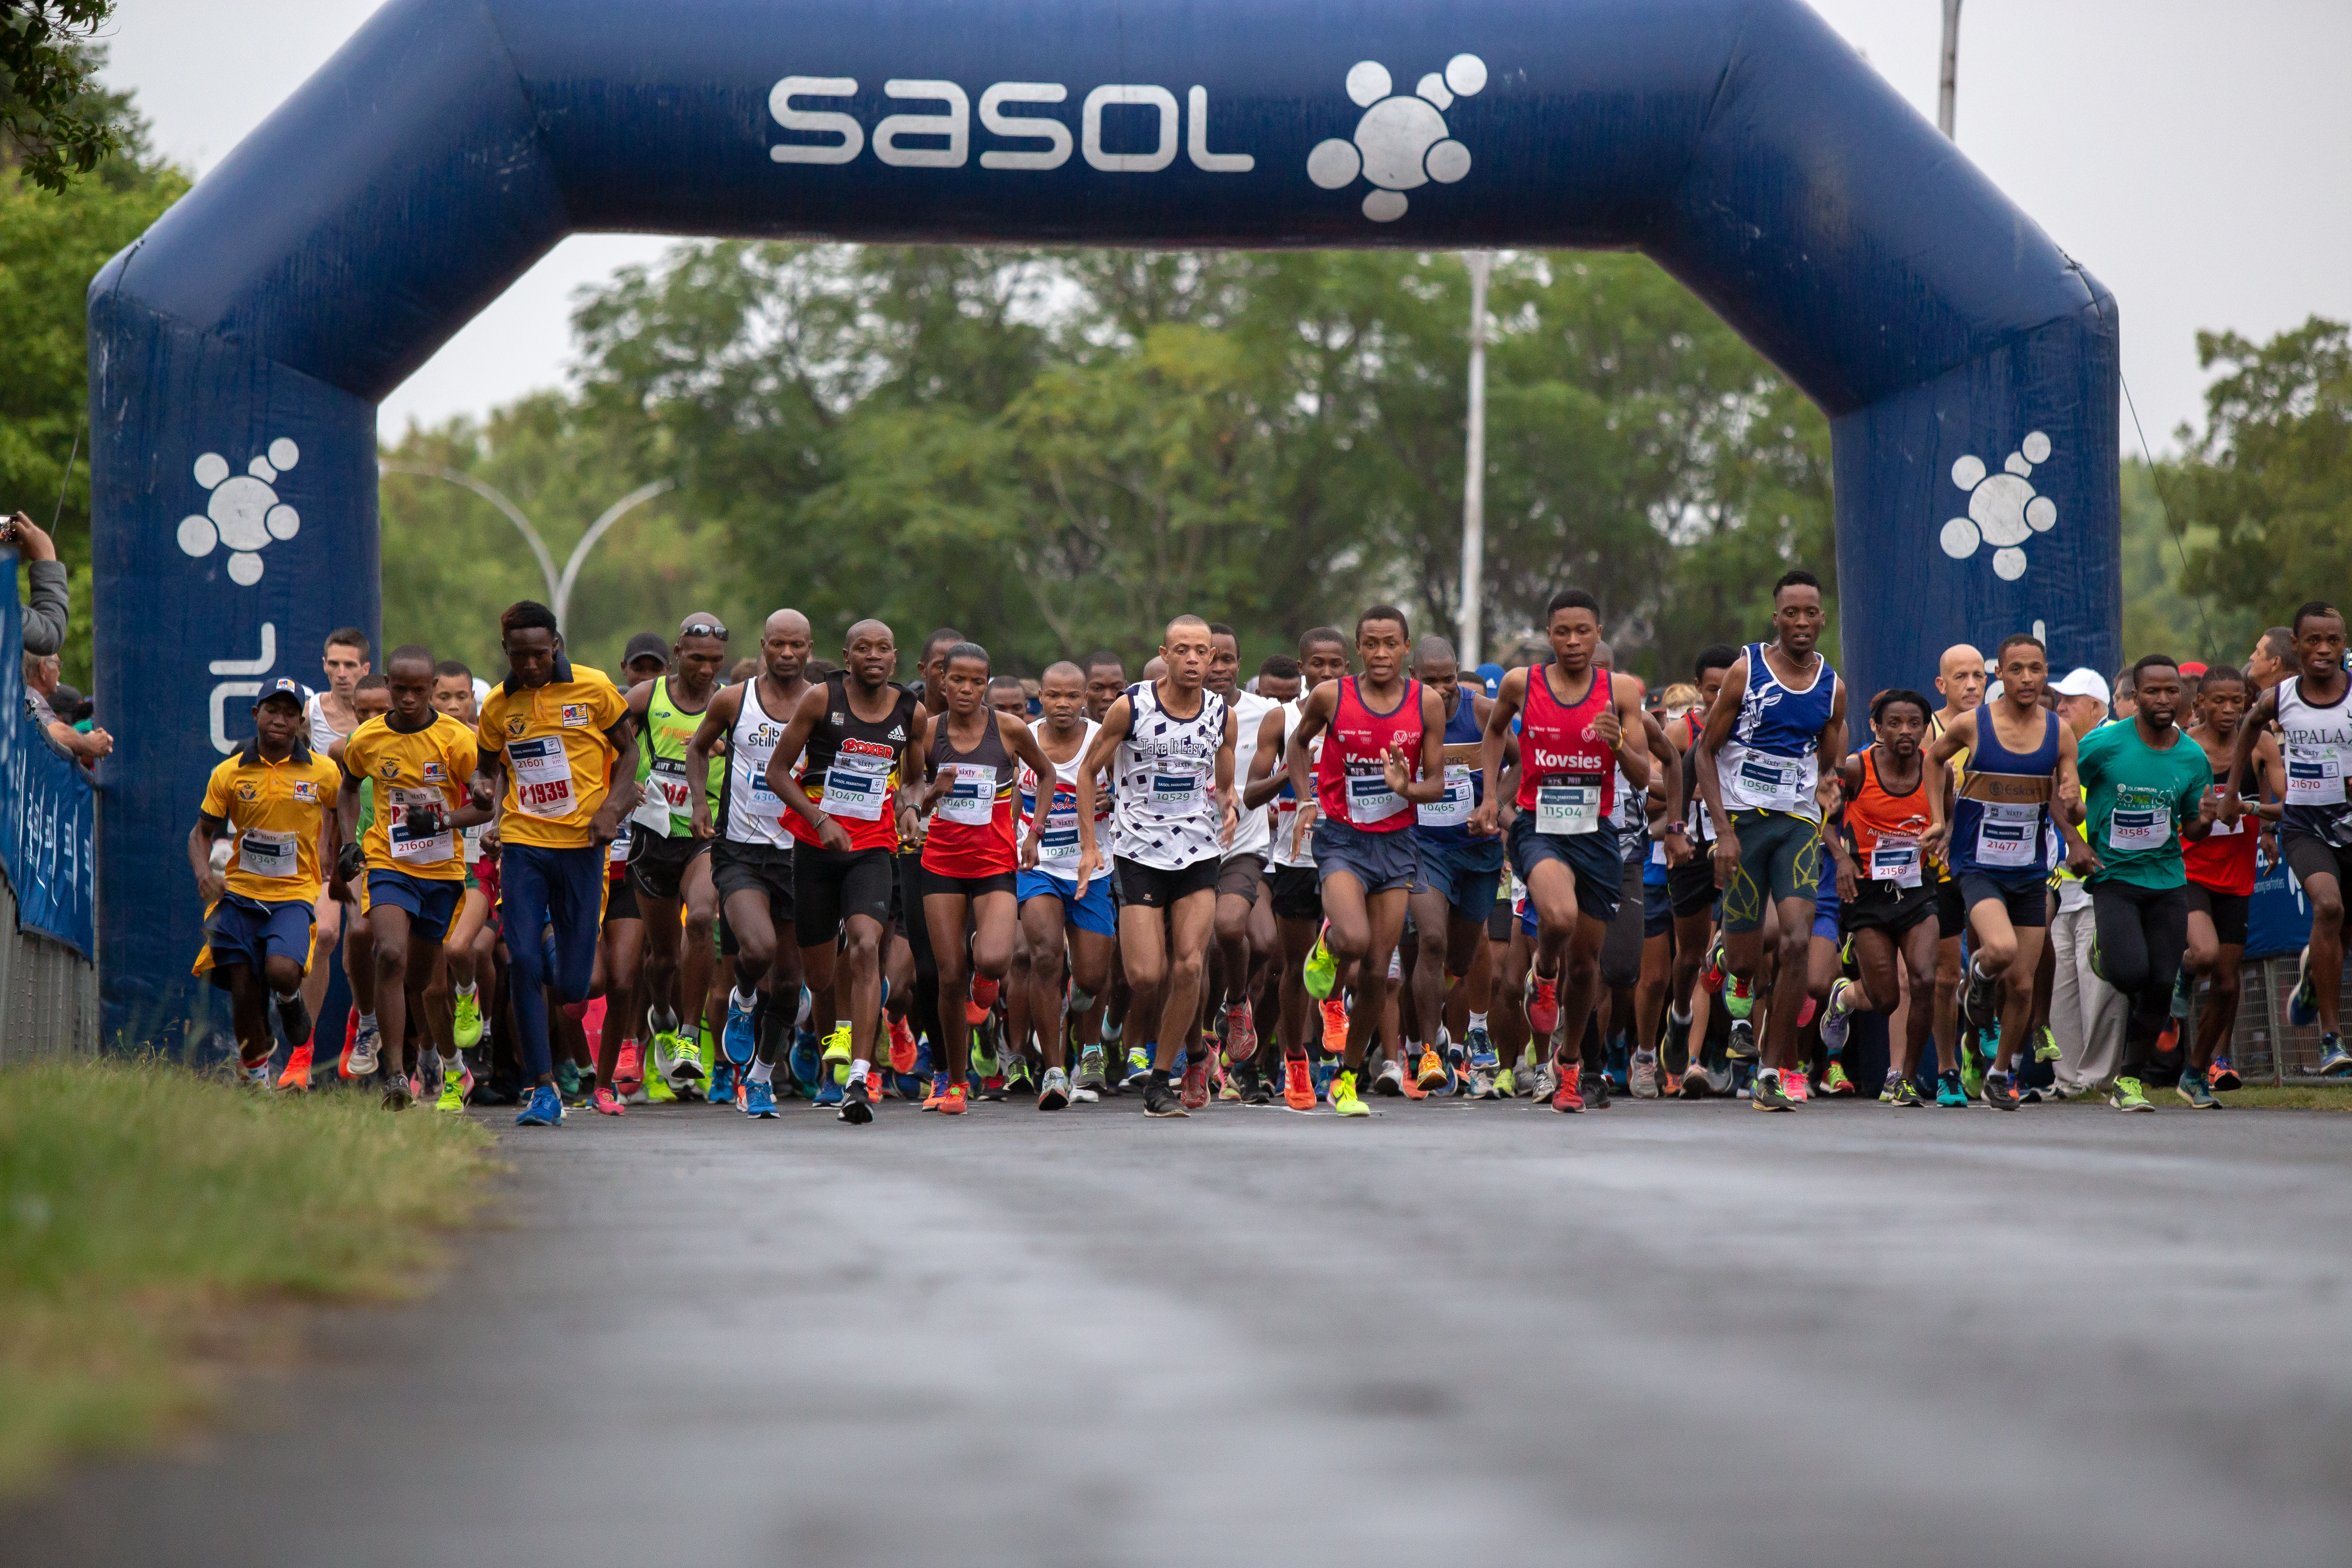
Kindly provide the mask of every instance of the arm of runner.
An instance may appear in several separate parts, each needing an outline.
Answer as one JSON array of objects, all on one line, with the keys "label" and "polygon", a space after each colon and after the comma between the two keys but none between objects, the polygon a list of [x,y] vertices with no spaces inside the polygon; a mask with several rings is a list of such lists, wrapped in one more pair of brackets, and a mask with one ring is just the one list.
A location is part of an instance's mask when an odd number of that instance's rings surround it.
[{"label": "arm of runner", "polygon": [[1743,652],[1728,670],[1695,744],[1695,775],[1717,836],[1712,853],[1717,889],[1725,888],[1738,863],[1739,847],[1728,813],[1723,807],[1717,756],[1721,745],[1727,742],[1745,696],[1748,675],[1748,658]]},{"label": "arm of runner", "polygon": [[[1843,681],[1838,681],[1834,691],[1831,714],[1816,739],[1816,758],[1843,758],[1845,752],[1845,708],[1847,689]],[[1817,767],[1816,801],[1823,821],[1827,821],[1840,803],[1838,769]]]},{"label": "arm of runner", "polygon": [[1239,721],[1229,705],[1225,710],[1222,739],[1214,768],[1214,796],[1220,806],[1221,823],[1220,844],[1230,847],[1238,827],[1240,810],[1239,797],[1234,786],[1234,756]]},{"label": "arm of runner", "polygon": [[350,901],[348,887],[341,874],[342,846],[344,842],[339,809],[344,791],[338,789],[336,802],[321,803],[320,807],[322,820],[321,845],[322,864],[334,868],[330,888],[343,886],[343,892],[338,895],[339,901]]},{"label": "arm of runner", "polygon": [[[2059,775],[2061,789],[2070,791],[2074,804],[2067,813],[2053,813],[2053,820],[2058,823],[2067,855],[2067,868],[2079,879],[2104,868],[2104,862],[2089,842],[2082,827],[2086,817],[2086,792],[2079,774],[2079,748],[2071,727],[2061,724]],[[1974,740],[1974,724],[1969,725],[1969,739]]]},{"label": "arm of runner", "polygon": [[640,792],[635,774],[638,757],[636,729],[625,710],[623,715],[603,731],[607,742],[614,748],[612,779],[605,800],[593,816],[589,826],[593,843],[608,844],[619,834],[619,825],[636,805]]},{"label": "arm of runner", "polygon": [[225,889],[225,877],[211,867],[211,852],[214,842],[226,832],[227,824],[224,817],[200,812],[197,821],[191,829],[186,847],[191,868],[194,876],[201,900],[207,909],[218,901]]},{"label": "arm of runner", "polygon": [[1338,697],[1338,683],[1327,681],[1317,686],[1309,696],[1299,721],[1294,731],[1285,761],[1292,789],[1303,810],[1314,795],[1308,767],[1313,740],[1327,728]]},{"label": "arm of runner", "polygon": [[817,835],[824,848],[835,853],[847,853],[852,847],[847,832],[806,795],[793,772],[816,725],[824,720],[829,700],[827,688],[818,684],[804,693],[769,761],[766,776],[771,790]]},{"label": "arm of runner", "polygon": [[1422,735],[1418,778],[1407,777],[1401,744],[1393,744],[1382,765],[1391,790],[1415,805],[1435,803],[1444,796],[1444,700],[1425,684],[1422,689]]},{"label": "arm of runner", "polygon": [[1261,721],[1260,734],[1243,792],[1243,802],[1245,808],[1254,809],[1266,805],[1276,797],[1287,779],[1286,771],[1280,778],[1275,775],[1275,764],[1281,756],[1284,742],[1282,708],[1278,706],[1268,711]]},{"label": "arm of runner", "polygon": [[1611,700],[1594,728],[1595,736],[1610,745],[1616,754],[1618,765],[1634,788],[1646,790],[1650,778],[1651,757],[1645,724],[1647,717],[1641,705],[1644,689],[1639,678],[1609,672]]},{"label": "arm of runner", "polygon": [[[1663,798],[1666,820],[1679,823],[1684,817],[1681,781],[1680,757],[1664,728],[1647,710],[1640,705],[1640,682],[1636,680],[1635,710],[1643,722],[1648,759],[1654,764],[1647,788],[1654,800]],[[1663,796],[1654,785],[1662,775],[1667,782]]]},{"label": "arm of runner", "polygon": [[[690,779],[707,779],[715,746],[728,734],[740,713],[742,696],[751,682],[740,682],[715,692],[688,744],[686,755],[687,776]],[[689,791],[691,830],[697,839],[711,838],[716,831],[710,814],[708,788]]]},{"label": "arm of runner", "polygon": [[1497,696],[1492,700],[1481,734],[1481,768],[1486,779],[1485,798],[1474,811],[1470,824],[1471,832],[1480,837],[1491,837],[1501,831],[1503,804],[1505,797],[1505,748],[1512,740],[1510,726],[1523,701],[1528,672],[1523,668],[1507,671],[1499,684]]},{"label": "arm of runner", "polygon": [[1023,720],[999,714],[1000,735],[1007,749],[1028,769],[1045,805],[1032,812],[1031,828],[1020,847],[1020,866],[1024,869],[1034,869],[1037,862],[1043,827],[1049,812],[1055,768],[1039,745],[1034,733]]},{"label": "arm of runner", "polygon": [[[1921,839],[1922,854],[1942,858],[1948,844],[1950,827],[1946,809],[1952,773],[1949,761],[1975,742],[1975,710],[1955,716],[1925,749],[1923,769],[1930,782],[1940,781],[1939,787],[1931,788],[1928,796],[1930,825]],[[2061,725],[2062,757],[2071,756],[2071,730]]]},{"label": "arm of runner", "polygon": [[2241,812],[2240,800],[2250,761],[2259,739],[2268,737],[2270,725],[2277,721],[2277,687],[2263,692],[2241,723],[2232,744],[2229,774],[2223,787],[2222,822],[2236,823]]},{"label": "arm of runner", "polygon": [[1111,704],[1081,761],[1076,778],[1077,816],[1081,853],[1075,897],[1083,899],[1092,877],[1105,868],[1106,860],[1094,831],[1097,801],[1096,778],[1109,763],[1119,741],[1125,738],[1131,723],[1132,700],[1123,695]]}]

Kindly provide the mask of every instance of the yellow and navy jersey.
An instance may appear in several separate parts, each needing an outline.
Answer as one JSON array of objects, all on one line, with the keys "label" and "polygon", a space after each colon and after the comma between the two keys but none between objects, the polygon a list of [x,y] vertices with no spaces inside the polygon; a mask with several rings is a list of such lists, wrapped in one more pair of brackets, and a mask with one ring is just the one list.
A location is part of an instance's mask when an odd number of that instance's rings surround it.
[{"label": "yellow and navy jersey", "polygon": [[[456,831],[446,826],[447,815],[465,804],[478,752],[475,732],[460,721],[438,712],[425,729],[406,733],[392,727],[388,715],[368,720],[345,742],[342,765],[348,775],[371,784],[375,809],[361,840],[370,868],[398,870],[424,879],[463,880],[466,866]],[[437,807],[440,825],[436,831],[419,832],[410,819],[417,807]]]},{"label": "yellow and navy jersey", "polygon": [[604,732],[620,721],[626,710],[625,698],[604,672],[557,658],[551,679],[538,688],[522,688],[511,678],[493,689],[482,705],[477,738],[482,751],[501,755],[508,778],[499,828],[502,842],[560,848],[586,847],[593,841],[589,823],[606,798],[616,750]]},{"label": "yellow and navy jersey", "polygon": [[257,741],[250,740],[220,763],[210,775],[201,810],[205,816],[234,826],[239,836],[226,873],[226,890],[267,903],[315,902],[322,889],[318,850],[322,814],[337,804],[342,774],[337,764],[298,738],[287,758],[272,763],[261,755]]}]

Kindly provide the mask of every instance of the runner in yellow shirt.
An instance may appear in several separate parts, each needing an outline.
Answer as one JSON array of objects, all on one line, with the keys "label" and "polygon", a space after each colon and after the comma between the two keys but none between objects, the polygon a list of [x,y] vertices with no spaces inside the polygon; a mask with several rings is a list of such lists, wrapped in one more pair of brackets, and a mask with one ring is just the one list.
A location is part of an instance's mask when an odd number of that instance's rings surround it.
[{"label": "runner in yellow shirt", "polygon": [[554,615],[545,605],[522,600],[501,615],[502,646],[511,672],[481,706],[478,733],[481,764],[499,795],[500,905],[520,1057],[537,1085],[516,1124],[551,1126],[561,1123],[563,1106],[554,1086],[549,1036],[548,989],[565,1002],[585,1001],[592,988],[605,890],[606,849],[637,799],[637,742],[622,692],[603,671],[574,666],[565,658]]},{"label": "runner in yellow shirt", "polygon": [[[206,907],[206,944],[194,971],[229,992],[243,1071],[248,1082],[266,1087],[272,1044],[267,1016],[272,995],[290,1048],[308,1044],[312,1025],[299,989],[310,961],[316,903],[321,891],[320,852],[334,857],[340,848],[339,768],[308,744],[300,685],[281,678],[268,684],[253,704],[256,735],[215,768],[187,844],[190,863]],[[234,829],[239,836],[224,873],[212,869],[213,843]]]},{"label": "runner in yellow shirt", "polygon": [[341,826],[347,836],[357,827],[358,782],[373,780],[376,810],[362,842],[383,1057],[383,1102],[387,1109],[403,1110],[414,1100],[404,1043],[408,1012],[412,1005],[444,1064],[441,1110],[462,1110],[461,1079],[446,988],[428,989],[462,904],[467,872],[457,834],[489,816],[487,788],[478,805],[470,789],[478,752],[474,731],[434,708],[435,662],[428,649],[411,644],[393,651],[385,666],[392,710],[362,724],[343,743]]}]

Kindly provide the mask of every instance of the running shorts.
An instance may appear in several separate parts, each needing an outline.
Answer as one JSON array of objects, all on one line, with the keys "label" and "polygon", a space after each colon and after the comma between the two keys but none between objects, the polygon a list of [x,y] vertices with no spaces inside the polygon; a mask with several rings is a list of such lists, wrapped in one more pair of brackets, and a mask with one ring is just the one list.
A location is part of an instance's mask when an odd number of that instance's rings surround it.
[{"label": "running shorts", "polygon": [[289,959],[307,971],[311,952],[315,909],[310,901],[263,902],[240,894],[225,892],[203,922],[213,965],[206,976],[215,987],[228,988],[227,965],[242,963],[258,978],[263,976],[266,959],[276,956]]},{"label": "running shorts", "polygon": [[709,841],[713,885],[722,906],[737,893],[750,891],[764,894],[772,921],[779,927],[792,921],[794,909],[794,849],[786,847],[740,843],[722,838]]},{"label": "running shorts", "polygon": [[1504,866],[1504,845],[1500,837],[1457,843],[1416,837],[1422,888],[1443,893],[1454,919],[1474,923],[1486,923],[1497,899]]},{"label": "running shorts", "polygon": [[683,875],[696,856],[714,851],[718,840],[684,837],[665,837],[640,828],[633,837],[627,866],[630,879],[642,896],[662,901],[676,901],[680,898]]},{"label": "running shorts", "polygon": [[2191,879],[2186,886],[2189,910],[2208,914],[2213,925],[2219,945],[2243,947],[2248,940],[2251,895],[2229,893],[2208,889]]},{"label": "running shorts", "polygon": [[2048,890],[2045,874],[2037,872],[2012,882],[1996,879],[1978,871],[1962,872],[1959,882],[1964,907],[1971,911],[1979,904],[1992,900],[2002,902],[2013,929],[2046,928]]},{"label": "running shorts", "polygon": [[607,892],[602,919],[605,924],[622,921],[642,921],[642,916],[634,885],[626,876],[607,879]]},{"label": "running shorts", "polygon": [[798,943],[804,948],[823,946],[836,942],[847,919],[861,915],[883,925],[889,919],[895,868],[893,852],[882,847],[838,852],[802,843],[793,852],[793,919]]},{"label": "running shorts", "polygon": [[1718,890],[1715,883],[1710,845],[1695,846],[1692,857],[1682,864],[1668,868],[1667,889],[1675,919],[1688,919],[1711,910],[1718,900]]},{"label": "running shorts", "polygon": [[1618,910],[1607,927],[1599,960],[1603,983],[1612,989],[1627,989],[1638,983],[1643,946],[1645,936],[1646,905],[1642,881],[1643,862],[1638,859],[1623,865]]},{"label": "running shorts", "polygon": [[1672,928],[1674,921],[1670,890],[1665,884],[1650,882],[1645,879],[1643,886],[1643,933],[1645,939],[1665,935]]},{"label": "running shorts", "polygon": [[1814,900],[1822,848],[1819,827],[1812,821],[1781,813],[1741,809],[1731,814],[1731,825],[1739,841],[1739,862],[1724,891],[1724,928],[1727,932],[1748,932],[1762,927],[1767,900],[1775,905],[1791,899]]},{"label": "running shorts", "polygon": [[1076,897],[1075,879],[1066,880],[1031,868],[1019,872],[1015,888],[1017,902],[1024,907],[1032,899],[1049,897],[1060,900],[1066,922],[1080,931],[1102,936],[1116,936],[1116,910],[1111,898],[1111,877],[1098,876],[1092,879],[1083,899]]},{"label": "running shorts", "polygon": [[[1575,898],[1580,916],[1607,924],[1615,919],[1623,894],[1624,867],[1613,832],[1603,831],[1574,836],[1546,835],[1536,832],[1536,818],[1531,812],[1515,816],[1507,839],[1510,862],[1521,882],[1531,889],[1534,868],[1544,861],[1557,861],[1571,872],[1575,879]],[[1535,930],[1536,906],[1530,892],[1524,922],[1529,931]]]},{"label": "running shorts", "polygon": [[1244,852],[1226,857],[1221,863],[1217,889],[1220,899],[1229,896],[1239,897],[1255,908],[1263,879],[1265,857],[1255,852]]},{"label": "running shorts", "polygon": [[1319,921],[1321,917],[1319,882],[1316,868],[1309,866],[1283,866],[1272,868],[1269,879],[1271,910],[1278,920],[1297,921]]},{"label": "running shorts", "polygon": [[1327,816],[1318,818],[1312,828],[1313,854],[1320,884],[1343,870],[1359,881],[1367,896],[1391,890],[1412,891],[1419,887],[1419,864],[1411,829],[1371,834]]},{"label": "running shorts", "polygon": [[421,879],[394,868],[370,868],[366,875],[369,907],[400,908],[409,914],[415,935],[435,942],[445,942],[463,904],[464,884],[459,880]]},{"label": "running shorts", "polygon": [[923,874],[922,889],[925,897],[959,895],[971,900],[992,893],[1015,894],[1016,874],[1008,870],[972,877],[951,876],[926,868]]},{"label": "running shorts", "polygon": [[2314,875],[2333,875],[2338,881],[2339,890],[2352,890],[2352,847],[2333,846],[2315,835],[2283,830],[2279,836],[2282,855],[2300,887]]},{"label": "running shorts", "polygon": [[1897,938],[1931,916],[1937,915],[1941,884],[1907,887],[1894,881],[1858,880],[1856,898],[1843,905],[1843,926],[1848,932],[1874,929]]},{"label": "running shorts", "polygon": [[1196,892],[1215,890],[1221,872],[1221,861],[1213,856],[1175,869],[1155,868],[1124,857],[1113,857],[1115,894],[1118,905],[1165,910]]},{"label": "running shorts", "polygon": [[1938,941],[1951,940],[1960,937],[1966,930],[1966,904],[1957,879],[1947,877],[1936,884],[1936,908],[1938,923]]}]

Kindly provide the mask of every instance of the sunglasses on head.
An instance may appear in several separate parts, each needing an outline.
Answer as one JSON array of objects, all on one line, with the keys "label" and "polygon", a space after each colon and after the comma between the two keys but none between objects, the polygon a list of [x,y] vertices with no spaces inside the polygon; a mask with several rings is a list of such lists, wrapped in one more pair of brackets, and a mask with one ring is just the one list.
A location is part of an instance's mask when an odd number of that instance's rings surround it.
[{"label": "sunglasses on head", "polygon": [[709,621],[693,621],[681,628],[680,637],[710,637],[725,642],[729,637],[728,628],[719,623]]}]

